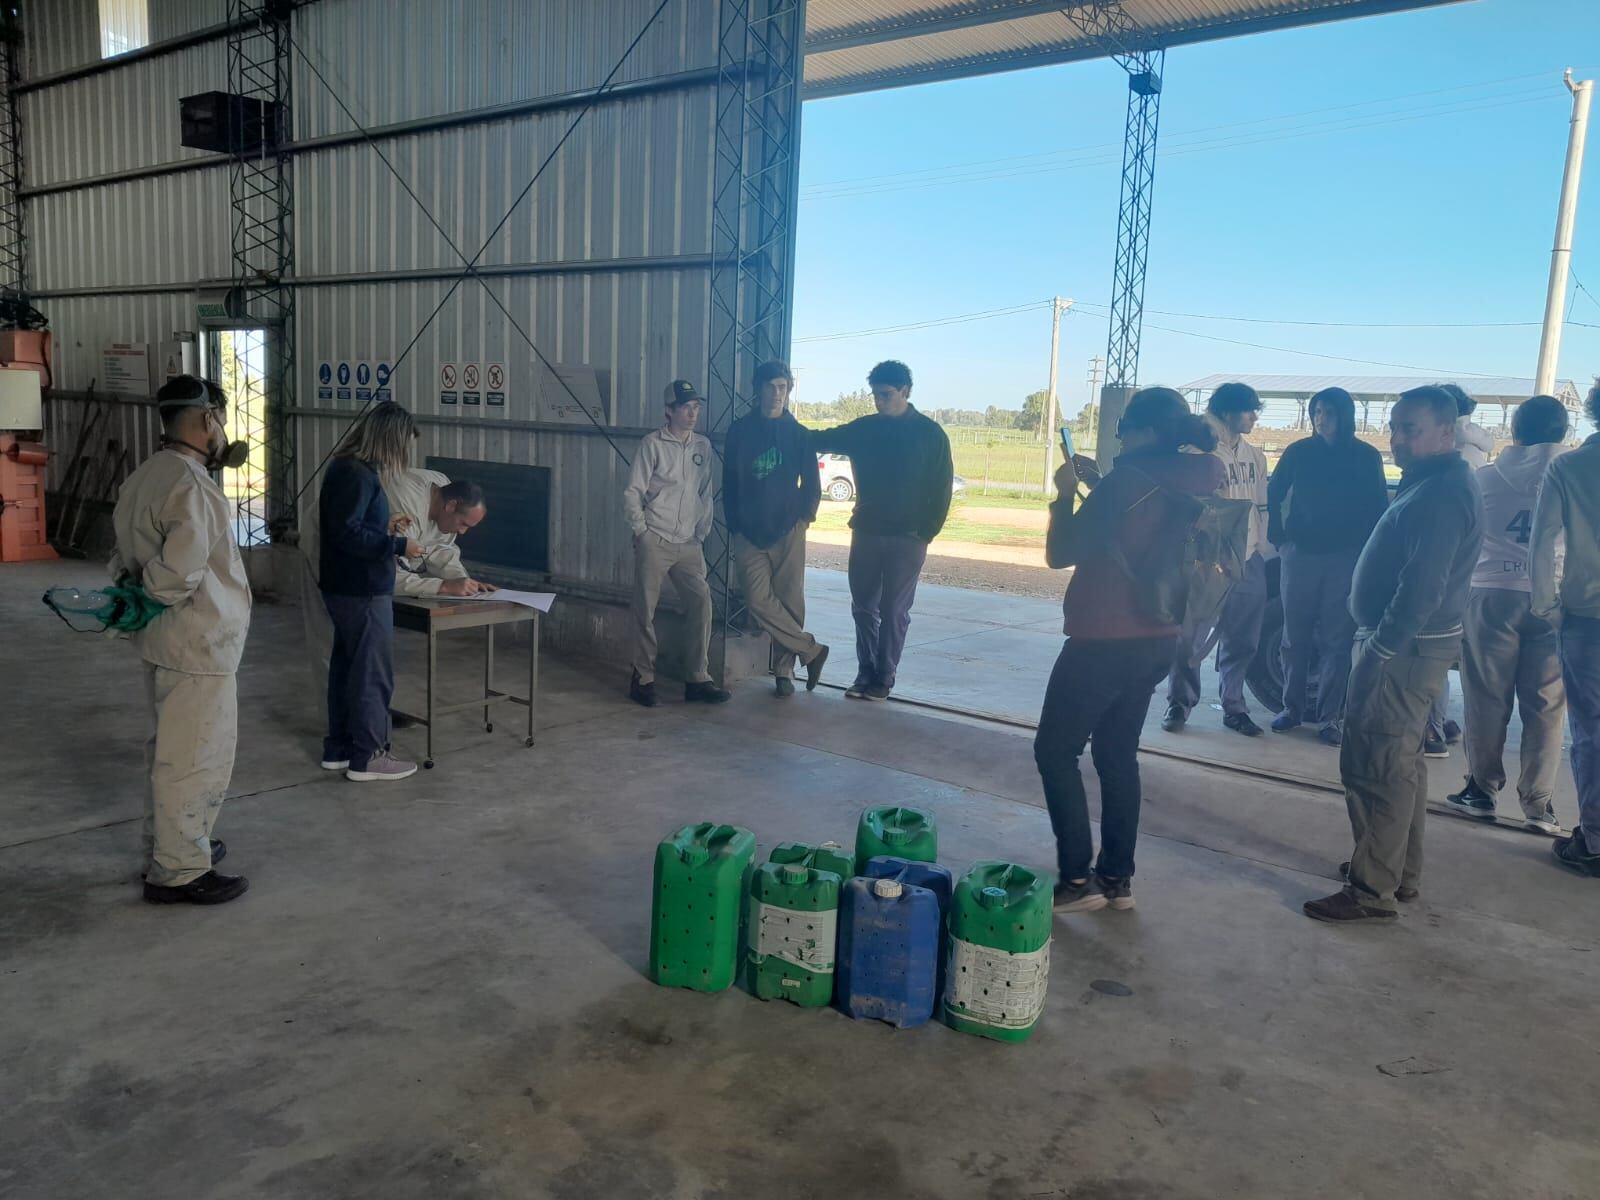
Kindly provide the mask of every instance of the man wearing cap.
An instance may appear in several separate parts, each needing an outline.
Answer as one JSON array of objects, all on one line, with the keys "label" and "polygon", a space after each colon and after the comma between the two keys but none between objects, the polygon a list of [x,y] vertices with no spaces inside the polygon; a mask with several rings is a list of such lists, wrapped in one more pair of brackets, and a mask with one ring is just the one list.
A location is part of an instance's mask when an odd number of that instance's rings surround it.
[{"label": "man wearing cap", "polygon": [[731,695],[713,682],[707,668],[712,611],[703,544],[713,525],[712,447],[708,439],[695,431],[702,400],[692,383],[677,379],[665,389],[665,427],[644,436],[634,456],[623,502],[635,549],[635,580],[632,604],[635,626],[635,645],[629,697],[646,708],[656,706],[655,663],[657,649],[654,616],[663,580],[670,578],[683,605],[685,621],[685,701],[721,704]]},{"label": "man wearing cap", "polygon": [[242,895],[249,885],[245,877],[221,875],[212,868],[225,854],[224,844],[210,836],[231,776],[237,740],[236,674],[248,631],[252,596],[235,540],[233,507],[207,472],[242,464],[249,446],[228,441],[224,430],[225,398],[216,384],[183,374],[166,383],[156,395],[162,424],[162,448],[132,473],[120,489],[112,518],[116,542],[108,567],[113,579],[136,582],[165,610],[133,637],[145,665],[145,686],[156,726],[145,750],[148,769],[142,842],[147,863],[143,893],[149,903],[221,904]]},{"label": "man wearing cap", "polygon": [[770,637],[778,653],[773,665],[776,696],[793,696],[796,661],[807,664],[807,691],[816,689],[829,649],[805,630],[804,580],[806,559],[806,529],[816,518],[820,497],[820,477],[816,455],[807,448],[807,432],[786,408],[794,379],[786,363],[772,361],[757,366],[754,379],[758,407],[731,424],[724,449],[723,508],[750,613]]}]

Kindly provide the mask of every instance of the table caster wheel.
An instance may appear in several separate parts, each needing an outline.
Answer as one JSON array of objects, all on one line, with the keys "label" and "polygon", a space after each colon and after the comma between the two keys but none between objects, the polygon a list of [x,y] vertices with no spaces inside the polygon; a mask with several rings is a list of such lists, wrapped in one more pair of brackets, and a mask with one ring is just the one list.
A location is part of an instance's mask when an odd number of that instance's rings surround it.
[{"label": "table caster wheel", "polygon": [[492,733],[494,729],[493,723],[485,723],[485,729],[486,733]]},{"label": "table caster wheel", "polygon": [[531,749],[535,744],[535,740],[532,736],[525,738],[524,746]]},{"label": "table caster wheel", "polygon": [[434,762],[431,758],[424,760],[423,765],[424,769],[431,770],[434,768]]}]

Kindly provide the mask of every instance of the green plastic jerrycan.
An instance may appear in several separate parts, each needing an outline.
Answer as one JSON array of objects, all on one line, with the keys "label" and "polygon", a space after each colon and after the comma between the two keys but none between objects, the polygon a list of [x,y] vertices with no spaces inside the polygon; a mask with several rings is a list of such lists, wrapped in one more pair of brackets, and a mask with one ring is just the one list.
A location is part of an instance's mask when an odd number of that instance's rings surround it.
[{"label": "green plastic jerrycan", "polygon": [[937,862],[937,834],[933,814],[916,808],[886,805],[866,808],[859,818],[855,850],[855,874],[864,874],[867,861],[873,857],[884,855],[915,861]]},{"label": "green plastic jerrycan", "polygon": [[1029,1037],[1043,1009],[1047,990],[1052,919],[1052,881],[1021,866],[1002,862],[978,862],[957,883],[949,912],[949,943],[944,1006],[945,1022],[957,1030],[999,1040],[1022,1041]]},{"label": "green plastic jerrycan", "polygon": [[827,842],[816,846],[799,842],[784,842],[775,847],[769,856],[769,862],[784,864],[794,863],[838,875],[841,887],[856,873],[854,861],[850,854],[835,842]]},{"label": "green plastic jerrycan", "polygon": [[751,876],[748,928],[748,955],[750,988],[761,1000],[783,999],[804,1007],[823,1007],[832,1002],[839,899],[842,881],[838,874],[795,863],[768,863],[759,866]]},{"label": "green plastic jerrycan", "polygon": [[650,966],[650,978],[660,985],[707,991],[721,991],[733,984],[738,967],[740,922],[747,878],[757,845],[754,833],[735,826],[708,822],[683,827],[658,845],[655,861]]}]

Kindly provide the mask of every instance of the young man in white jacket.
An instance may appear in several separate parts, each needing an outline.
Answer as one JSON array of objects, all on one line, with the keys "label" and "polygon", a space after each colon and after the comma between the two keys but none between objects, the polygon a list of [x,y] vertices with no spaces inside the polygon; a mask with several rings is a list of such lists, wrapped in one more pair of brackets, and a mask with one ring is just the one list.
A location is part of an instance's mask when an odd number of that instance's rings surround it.
[{"label": "young man in white jacket", "polygon": [[713,449],[708,439],[695,431],[702,400],[692,383],[677,379],[665,389],[665,427],[644,436],[635,454],[624,496],[624,512],[634,540],[635,578],[632,606],[635,624],[635,645],[629,697],[646,708],[656,706],[655,663],[657,648],[654,618],[663,580],[671,578],[685,611],[685,701],[722,704],[731,694],[716,685],[707,670],[712,609],[703,545],[713,526]]},{"label": "young man in white jacket", "polygon": [[1223,464],[1228,480],[1218,494],[1221,498],[1249,500],[1252,504],[1245,576],[1231,587],[1213,623],[1184,625],[1169,678],[1168,704],[1162,725],[1169,733],[1181,730],[1200,698],[1199,666],[1216,645],[1225,727],[1252,738],[1264,732],[1250,717],[1244,696],[1245,676],[1258,647],[1268,599],[1265,566],[1268,553],[1268,471],[1264,452],[1244,439],[1257,422],[1262,403],[1253,387],[1232,381],[1217,388],[1208,402],[1206,418],[1219,439],[1215,454]]},{"label": "young man in white jacket", "polygon": [[494,590],[493,586],[472,579],[463,565],[455,539],[478,525],[488,513],[482,488],[469,481],[452,481],[441,472],[415,468],[396,473],[386,473],[381,481],[393,515],[405,515],[413,518],[405,533],[424,551],[420,559],[397,558],[395,594],[405,596],[471,596]]},{"label": "young man in white jacket", "polygon": [[1469,770],[1464,787],[1447,797],[1447,805],[1465,815],[1493,821],[1497,797],[1507,781],[1502,755],[1514,703],[1523,723],[1517,792],[1527,828],[1554,836],[1562,833],[1551,804],[1560,761],[1566,705],[1556,628],[1550,621],[1533,615],[1529,555],[1534,508],[1550,462],[1563,452],[1569,424],[1565,406],[1550,396],[1535,396],[1519,406],[1513,419],[1514,444],[1475,474],[1485,507],[1485,533],[1465,616],[1461,672],[1465,713],[1465,747]]}]

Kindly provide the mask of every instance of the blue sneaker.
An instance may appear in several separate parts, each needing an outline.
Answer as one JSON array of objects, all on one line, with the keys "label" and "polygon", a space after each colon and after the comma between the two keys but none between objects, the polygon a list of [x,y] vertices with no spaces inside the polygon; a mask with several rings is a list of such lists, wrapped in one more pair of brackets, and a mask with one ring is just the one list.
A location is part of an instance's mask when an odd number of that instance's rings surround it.
[{"label": "blue sneaker", "polygon": [[1338,748],[1342,743],[1342,729],[1337,722],[1324,725],[1319,729],[1318,736],[1319,740],[1326,745]]},{"label": "blue sneaker", "polygon": [[1270,724],[1271,730],[1282,733],[1290,731],[1300,726],[1302,722],[1298,717],[1291,714],[1288,710],[1284,710],[1274,717]]}]

